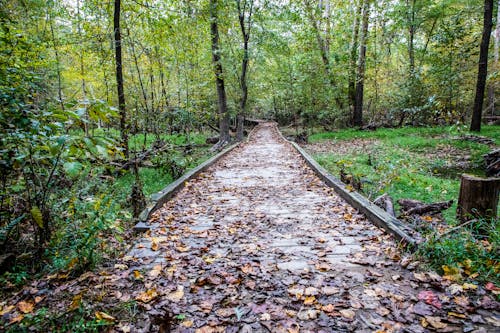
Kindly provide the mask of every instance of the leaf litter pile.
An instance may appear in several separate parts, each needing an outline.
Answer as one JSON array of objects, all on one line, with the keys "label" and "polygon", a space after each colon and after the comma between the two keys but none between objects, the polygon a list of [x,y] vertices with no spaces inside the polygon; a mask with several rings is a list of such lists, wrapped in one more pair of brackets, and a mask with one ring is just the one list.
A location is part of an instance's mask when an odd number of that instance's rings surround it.
[{"label": "leaf litter pile", "polygon": [[108,324],[102,330],[112,332],[367,332],[490,332],[500,330],[498,294],[500,289],[491,283],[485,286],[459,282],[459,271],[442,277],[435,273],[420,271],[418,263],[401,254],[394,239],[373,225],[320,181],[290,145],[281,139],[275,125],[266,123],[258,126],[252,133],[249,142],[242,145],[187,184],[174,198],[153,214],[150,222],[153,228],[139,240],[125,256],[99,271],[86,273],[73,281],[61,281],[52,277],[35,283],[10,299],[0,303],[0,329],[22,323],[23,318],[46,306],[61,319],[82,308],[89,310],[89,319]]}]

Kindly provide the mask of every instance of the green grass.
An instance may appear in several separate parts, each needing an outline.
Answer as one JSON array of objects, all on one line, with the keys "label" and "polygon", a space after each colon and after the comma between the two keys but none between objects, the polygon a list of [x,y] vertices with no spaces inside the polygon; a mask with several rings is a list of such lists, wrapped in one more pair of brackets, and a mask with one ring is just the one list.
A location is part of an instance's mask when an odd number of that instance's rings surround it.
[{"label": "green grass", "polygon": [[[313,157],[332,174],[338,177],[341,169],[361,179],[363,183],[363,194],[372,199],[386,192],[396,201],[403,198],[419,200],[428,203],[441,201],[454,200],[453,207],[443,212],[443,219],[450,225],[457,225],[455,214],[460,184],[460,176],[463,172],[484,176],[482,156],[492,149],[487,145],[460,139],[461,135],[470,134],[462,128],[454,127],[432,127],[389,129],[379,129],[375,131],[362,131],[350,129],[314,134],[309,137],[309,143],[320,145],[325,144],[330,148],[328,152],[313,153]],[[475,270],[480,273],[479,279],[499,281],[500,266],[498,253],[499,225],[498,220],[488,222],[488,230],[479,236],[471,230],[463,230],[438,240],[434,240],[435,230],[429,230],[428,236],[429,240],[421,248],[419,255],[427,259],[430,264],[438,270],[444,265],[460,265],[464,260],[471,259],[475,265]],[[500,126],[483,126],[480,135],[493,139],[500,146]],[[493,251],[481,242],[481,238],[487,238],[494,247]],[[467,161],[466,167],[456,163]]]}]

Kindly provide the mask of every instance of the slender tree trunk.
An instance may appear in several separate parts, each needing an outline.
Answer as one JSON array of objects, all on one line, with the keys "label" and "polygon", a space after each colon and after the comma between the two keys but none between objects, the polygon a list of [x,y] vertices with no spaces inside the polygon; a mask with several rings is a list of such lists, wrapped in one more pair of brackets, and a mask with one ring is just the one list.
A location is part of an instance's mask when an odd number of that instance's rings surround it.
[{"label": "slender tree trunk", "polygon": [[120,121],[121,141],[121,145],[123,149],[125,158],[128,160],[129,156],[128,137],[127,119],[124,89],[124,85],[122,63],[122,45],[120,25],[121,0],[114,0],[114,46],[115,50],[116,72],[116,76]]},{"label": "slender tree trunk", "polygon": [[[497,19],[496,28],[494,32],[494,62],[495,70],[499,70],[498,66],[499,60],[499,55],[500,33],[500,0],[498,2]],[[489,100],[488,106],[491,110],[491,114],[494,115],[495,113],[495,90],[497,87],[496,81],[489,84],[488,98]]]},{"label": "slender tree trunk", "polygon": [[483,30],[482,39],[480,47],[480,55],[479,59],[475,98],[471,123],[470,130],[479,132],[481,128],[482,109],[484,97],[487,73],[488,55],[488,51],[492,27],[493,5],[493,0],[484,0],[484,11]]},{"label": "slender tree trunk", "polygon": [[359,53],[357,73],[356,78],[356,95],[354,107],[353,124],[355,126],[362,126],[363,122],[362,117],[363,102],[364,86],[364,81],[366,62],[366,49],[368,30],[370,4],[369,0],[363,0],[362,29],[360,39],[360,49]]},{"label": "slender tree trunk", "polygon": [[350,48],[350,61],[348,89],[349,105],[353,113],[354,111],[355,100],[356,92],[355,94],[356,78],[356,62],[358,46],[359,25],[362,7],[361,3],[357,0],[354,5],[354,18],[352,30],[352,36]]},{"label": "slender tree trunk", "polygon": [[221,147],[225,145],[230,141],[229,128],[229,116],[227,106],[227,100],[224,83],[223,72],[221,61],[221,54],[219,37],[218,26],[218,14],[217,12],[218,0],[210,0],[210,22],[211,34],[212,56],[212,60],[214,68],[218,98],[219,124],[220,133],[219,140],[217,147]]},{"label": "slender tree trunk", "polygon": [[[248,94],[247,76],[249,60],[249,45],[250,33],[252,22],[253,0],[248,4],[247,0],[243,0],[243,8],[240,0],[236,0],[238,12],[239,22],[243,40],[243,57],[241,67],[240,85],[241,89],[240,110],[237,116],[237,140],[242,141],[244,134],[244,118],[246,114],[246,109]],[[245,22],[245,18],[247,5],[249,6],[248,13],[248,23]]]}]

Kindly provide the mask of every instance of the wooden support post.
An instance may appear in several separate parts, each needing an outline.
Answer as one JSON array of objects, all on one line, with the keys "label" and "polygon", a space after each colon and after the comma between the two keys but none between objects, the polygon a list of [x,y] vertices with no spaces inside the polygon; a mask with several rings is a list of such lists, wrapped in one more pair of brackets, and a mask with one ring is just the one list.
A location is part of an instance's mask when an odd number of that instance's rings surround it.
[{"label": "wooden support post", "polygon": [[464,222],[473,218],[497,218],[497,208],[499,199],[500,183],[500,178],[482,178],[470,175],[463,174],[461,178],[461,183],[458,203],[457,208],[457,216],[460,221]]}]

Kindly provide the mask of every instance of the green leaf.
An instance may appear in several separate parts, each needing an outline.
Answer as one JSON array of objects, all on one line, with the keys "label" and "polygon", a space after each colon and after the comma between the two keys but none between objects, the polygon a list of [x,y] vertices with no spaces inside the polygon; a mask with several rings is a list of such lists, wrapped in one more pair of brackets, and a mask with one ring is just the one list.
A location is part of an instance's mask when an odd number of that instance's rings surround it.
[{"label": "green leaf", "polygon": [[77,162],[67,162],[63,164],[63,167],[66,173],[71,177],[75,177],[79,175],[83,168],[83,166],[81,163]]}]

